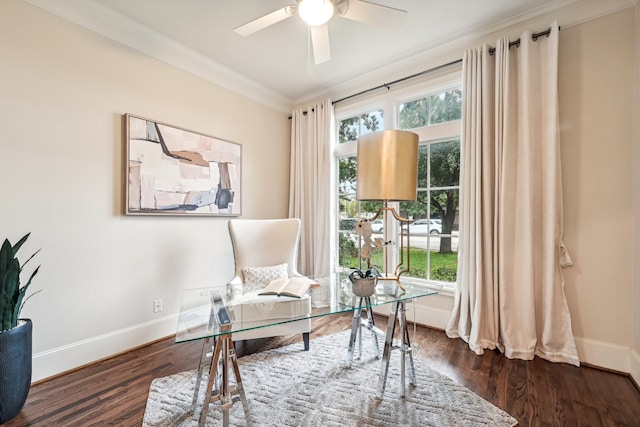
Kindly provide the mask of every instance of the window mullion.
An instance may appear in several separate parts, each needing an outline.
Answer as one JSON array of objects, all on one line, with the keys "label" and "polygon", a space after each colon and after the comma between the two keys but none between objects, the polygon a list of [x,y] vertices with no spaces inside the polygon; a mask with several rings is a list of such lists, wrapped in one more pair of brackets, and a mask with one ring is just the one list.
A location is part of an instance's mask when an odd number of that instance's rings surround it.
[{"label": "window mullion", "polygon": [[[421,219],[416,228],[426,229],[425,235],[411,236],[411,242],[414,247],[411,268],[417,279],[446,286],[455,282],[457,262],[457,234],[452,224],[460,213],[451,210],[458,202],[459,183],[456,178],[459,173],[460,162],[449,164],[457,169],[452,171],[446,167],[453,149],[458,153],[461,126],[460,113],[455,110],[460,94],[459,88],[449,84],[446,89],[420,89],[413,98],[407,90],[401,101],[391,93],[381,96],[372,97],[368,109],[364,100],[358,103],[359,109],[343,114],[336,112],[340,142],[334,149],[334,157],[339,166],[340,159],[351,158],[355,164],[358,136],[372,131],[386,129],[403,129],[405,125],[416,123],[412,114],[426,114],[419,127],[405,128],[418,134],[423,147],[428,149],[420,154],[420,162],[428,162],[419,168],[425,176],[418,178],[422,185],[418,190],[421,199],[413,204],[409,202],[393,203],[403,216],[413,216],[415,220]],[[341,199],[337,194],[339,204],[337,224],[342,220],[343,228],[360,216],[372,216],[376,207],[368,202],[358,202],[348,188]],[[359,256],[355,233],[338,227],[340,240],[338,251],[342,251],[338,264],[343,268],[356,267]],[[396,221],[390,220],[383,224],[389,239],[399,244],[401,230]],[[339,180],[354,179],[348,176],[353,170],[353,165],[347,166]],[[393,245],[390,257],[397,262],[399,258],[399,245]],[[435,205],[431,198],[443,208],[433,219],[432,210]],[[349,249],[356,254],[347,256]],[[456,197],[453,206],[451,197]],[[430,232],[435,228],[437,235]],[[440,266],[437,271],[432,265]],[[449,242],[453,252],[449,252]]]}]

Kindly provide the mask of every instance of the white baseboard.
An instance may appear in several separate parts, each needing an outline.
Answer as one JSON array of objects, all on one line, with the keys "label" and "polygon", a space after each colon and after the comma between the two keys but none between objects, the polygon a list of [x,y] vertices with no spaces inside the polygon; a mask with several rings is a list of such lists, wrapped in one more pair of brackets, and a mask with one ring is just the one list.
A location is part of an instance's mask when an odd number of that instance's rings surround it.
[{"label": "white baseboard", "polygon": [[632,352],[630,347],[584,338],[576,337],[575,340],[580,362],[588,364],[596,367],[600,367],[624,373],[630,373]]},{"label": "white baseboard", "polygon": [[36,382],[111,356],[159,339],[175,334],[177,319],[177,314],[169,316],[141,324],[111,332],[35,354],[33,355],[32,382]]},{"label": "white baseboard", "polygon": [[424,325],[436,329],[445,330],[450,316],[450,310],[446,310],[432,307],[427,310],[422,310],[418,302],[416,304],[418,308],[415,312],[415,318],[414,316],[414,312],[410,311],[407,312],[407,320],[411,322],[415,322],[421,325]]},{"label": "white baseboard", "polygon": [[637,385],[640,386],[640,354],[637,350],[633,349],[631,352],[630,373],[631,376]]}]

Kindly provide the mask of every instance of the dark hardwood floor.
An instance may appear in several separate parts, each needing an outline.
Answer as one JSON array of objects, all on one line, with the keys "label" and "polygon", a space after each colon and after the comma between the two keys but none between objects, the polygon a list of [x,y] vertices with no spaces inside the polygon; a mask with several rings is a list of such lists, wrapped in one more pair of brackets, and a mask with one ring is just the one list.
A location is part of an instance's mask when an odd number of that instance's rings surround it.
[{"label": "dark hardwood floor", "polygon": [[[411,326],[411,338],[421,345],[414,356],[428,362],[435,369],[451,377],[477,394],[514,416],[522,426],[640,426],[640,393],[629,377],[584,366],[579,368],[563,364],[555,364],[538,359],[528,362],[508,359],[497,352],[487,352],[480,357],[472,353],[464,342],[447,338],[444,332],[417,326],[415,340]],[[21,413],[5,426],[140,426],[143,418],[148,391],[152,379],[196,368],[202,342],[176,344],[169,338],[32,386],[27,402]],[[312,338],[350,328],[351,319],[349,315],[313,319]],[[301,335],[268,340],[259,345],[261,350],[301,341]],[[378,325],[386,325],[386,318],[375,319]]]}]

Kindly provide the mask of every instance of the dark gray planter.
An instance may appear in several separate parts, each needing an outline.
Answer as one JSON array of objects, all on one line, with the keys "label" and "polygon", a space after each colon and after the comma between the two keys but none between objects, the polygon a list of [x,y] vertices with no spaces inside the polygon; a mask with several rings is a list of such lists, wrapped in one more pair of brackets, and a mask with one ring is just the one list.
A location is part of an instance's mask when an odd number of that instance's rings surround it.
[{"label": "dark gray planter", "polygon": [[30,389],[32,370],[32,323],[30,319],[19,319],[17,327],[0,333],[0,424],[14,418],[21,410],[25,403]]}]

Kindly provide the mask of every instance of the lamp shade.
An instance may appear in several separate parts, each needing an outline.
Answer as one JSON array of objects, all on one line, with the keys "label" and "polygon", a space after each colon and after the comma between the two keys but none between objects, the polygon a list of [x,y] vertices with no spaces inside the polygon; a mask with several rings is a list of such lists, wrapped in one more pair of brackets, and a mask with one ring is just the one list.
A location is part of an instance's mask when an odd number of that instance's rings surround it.
[{"label": "lamp shade", "polygon": [[361,200],[402,201],[415,201],[417,193],[417,182],[418,148],[419,139],[416,133],[398,130],[386,130],[363,135],[358,139],[357,150],[357,186],[356,199]]}]

